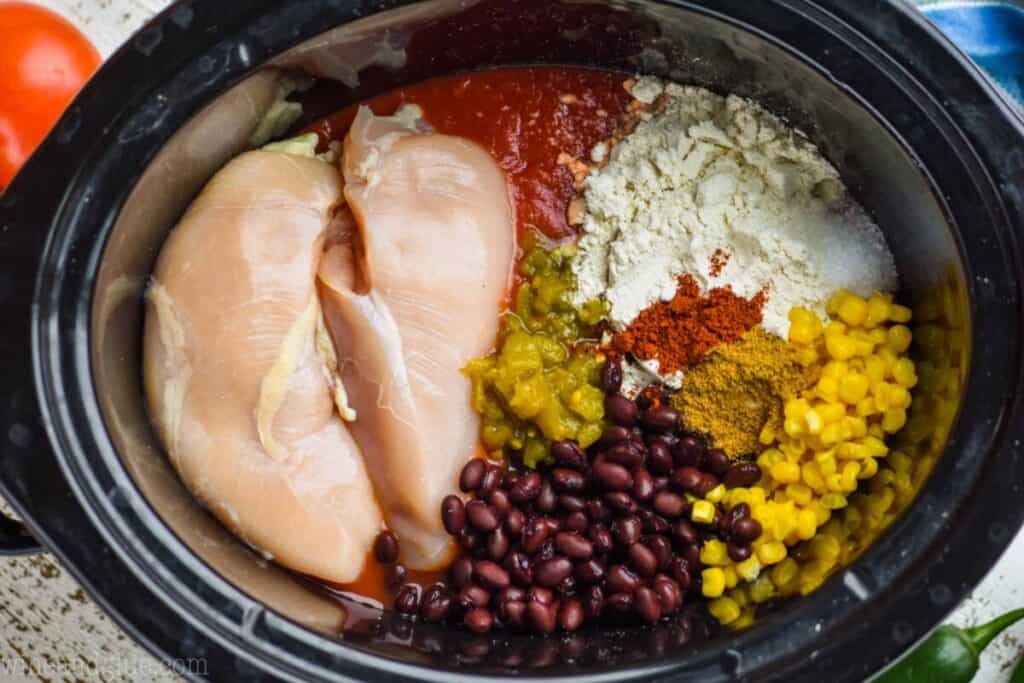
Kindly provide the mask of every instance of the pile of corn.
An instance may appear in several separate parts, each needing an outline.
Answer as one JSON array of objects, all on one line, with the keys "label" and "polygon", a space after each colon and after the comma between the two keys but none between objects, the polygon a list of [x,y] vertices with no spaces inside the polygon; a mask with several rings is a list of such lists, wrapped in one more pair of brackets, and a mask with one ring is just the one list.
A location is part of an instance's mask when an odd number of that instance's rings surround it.
[{"label": "pile of corn", "polygon": [[805,308],[791,310],[789,342],[800,347],[801,362],[818,372],[817,383],[785,403],[783,433],[776,434],[767,429],[759,436],[764,449],[757,460],[763,474],[761,481],[752,487],[731,489],[723,494],[726,508],[745,502],[763,529],[750,558],[738,563],[731,561],[722,542],[710,539],[701,549],[703,594],[712,600],[708,609],[723,623],[738,627],[753,621],[755,605],[776,597],[809,593],[865,546],[862,530],[880,529],[899,502],[906,503],[928,471],[903,450],[891,450],[885,440],[906,426],[912,402],[910,391],[919,381],[917,369],[906,353],[912,342],[910,308],[893,303],[891,295],[877,293],[867,300],[842,290],[829,301],[827,325]]}]

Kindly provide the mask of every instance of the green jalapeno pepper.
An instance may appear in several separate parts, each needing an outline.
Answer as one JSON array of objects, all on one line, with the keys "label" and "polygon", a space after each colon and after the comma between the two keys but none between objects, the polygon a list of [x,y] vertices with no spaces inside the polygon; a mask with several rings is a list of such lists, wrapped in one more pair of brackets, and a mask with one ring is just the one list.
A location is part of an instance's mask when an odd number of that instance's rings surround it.
[{"label": "green jalapeno pepper", "polygon": [[1016,666],[1011,676],[1009,683],[1024,683],[1024,657],[1022,657]]},{"label": "green jalapeno pepper", "polygon": [[979,655],[989,643],[1004,630],[1024,617],[1024,609],[1018,609],[1003,615],[988,623],[976,627],[963,629],[950,625],[942,625],[922,643],[891,668],[876,679],[874,683],[969,683],[979,669]]}]

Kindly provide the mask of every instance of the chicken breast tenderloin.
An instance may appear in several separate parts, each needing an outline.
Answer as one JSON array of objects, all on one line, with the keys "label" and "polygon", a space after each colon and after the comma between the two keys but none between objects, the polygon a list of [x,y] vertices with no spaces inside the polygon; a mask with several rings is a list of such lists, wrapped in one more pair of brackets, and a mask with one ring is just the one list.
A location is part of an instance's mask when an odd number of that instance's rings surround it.
[{"label": "chicken breast tenderloin", "polygon": [[496,338],[499,306],[507,288],[515,249],[513,216],[502,171],[487,151],[462,138],[433,134],[411,106],[390,117],[379,117],[362,107],[346,139],[343,159],[344,191],[355,224],[341,228],[320,269],[321,299],[347,393],[359,417],[351,425],[390,525],[401,541],[402,562],[414,569],[443,567],[453,549],[439,514],[441,499],[456,489],[457,473],[477,447],[479,422],[470,405],[470,382],[460,371],[470,359],[487,353]]},{"label": "chicken breast tenderloin", "polygon": [[152,418],[174,466],[193,494],[247,543],[287,567],[333,582],[356,580],[383,521],[359,448],[334,406],[338,391],[315,285],[327,225],[342,196],[338,170],[323,161],[276,152],[256,151],[235,158],[211,180],[169,237],[159,256],[148,297],[144,339],[144,380]]}]

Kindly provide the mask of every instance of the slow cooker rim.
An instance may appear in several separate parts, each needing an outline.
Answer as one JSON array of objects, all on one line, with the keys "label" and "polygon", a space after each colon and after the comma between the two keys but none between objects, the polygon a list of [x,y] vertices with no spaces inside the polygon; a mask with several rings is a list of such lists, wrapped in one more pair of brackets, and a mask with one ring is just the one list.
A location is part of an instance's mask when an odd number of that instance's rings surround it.
[{"label": "slow cooker rim", "polygon": [[[72,485],[75,489],[76,496],[81,500],[86,500],[92,498],[94,503],[100,502],[88,494],[86,490],[81,487],[85,484],[78,480],[78,476],[83,475],[82,471],[76,471],[65,457],[60,457],[60,462],[61,466]],[[43,409],[47,422],[47,427],[50,432],[51,440],[66,447],[71,445],[66,439],[71,434],[67,431],[64,431],[63,435],[59,434],[55,425],[61,422],[50,410],[50,405],[44,405]],[[53,387],[48,385],[46,376],[41,372],[41,368],[45,366],[43,362],[36,365],[36,371],[37,387],[40,391],[40,396],[53,396]],[[110,523],[109,520],[102,520],[91,516],[96,514],[95,509],[90,506],[85,506],[88,512],[93,519],[93,523],[105,526]],[[37,344],[44,335],[40,334],[40,326],[44,324],[44,321],[37,318],[36,322],[33,326],[33,331],[36,336],[35,340]],[[678,3],[663,3],[675,5],[685,6],[692,10],[698,11],[706,14],[710,13],[705,8],[693,7],[688,3],[676,2]],[[650,673],[656,670],[660,670],[660,667],[653,669],[633,669],[629,671],[630,675],[642,675],[637,672]],[[153,509],[148,507],[148,501],[142,500],[143,505],[147,506],[149,513],[154,516],[161,525],[162,521]],[[787,51],[796,56],[803,61],[811,63],[804,55],[797,54],[791,49],[786,46]],[[40,362],[42,353],[39,346],[34,345],[36,352],[35,360]],[[124,476],[129,488],[133,488],[131,481],[126,472],[123,471],[119,473]],[[113,453],[117,465],[122,467],[116,453]],[[125,58],[122,50],[115,59]],[[91,380],[91,377],[88,377],[84,379],[87,386]],[[40,279],[40,292],[42,291],[43,281],[42,276]],[[207,571],[216,574],[210,567],[204,567]],[[88,358],[84,361],[87,368],[89,364]],[[738,23],[729,18],[730,23]],[[235,591],[241,592],[241,589],[234,588]],[[248,598],[242,591],[243,597]],[[958,425],[956,429],[960,429],[961,425]],[[177,543],[181,543],[180,539],[177,539]],[[745,634],[749,638],[751,633]],[[38,318],[44,317],[41,313]],[[790,2],[791,6],[797,4]],[[825,587],[820,593],[829,587]],[[166,13],[160,16],[165,17]],[[57,450],[63,452],[61,448]],[[113,474],[116,470],[111,470]]]}]

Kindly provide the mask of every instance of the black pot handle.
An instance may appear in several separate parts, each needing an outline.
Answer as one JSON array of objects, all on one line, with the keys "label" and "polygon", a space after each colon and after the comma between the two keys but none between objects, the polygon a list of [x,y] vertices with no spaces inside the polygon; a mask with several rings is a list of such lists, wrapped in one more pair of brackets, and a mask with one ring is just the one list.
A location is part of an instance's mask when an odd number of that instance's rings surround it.
[{"label": "black pot handle", "polygon": [[45,552],[43,546],[31,535],[23,524],[5,516],[0,516],[0,556],[12,556]]}]

